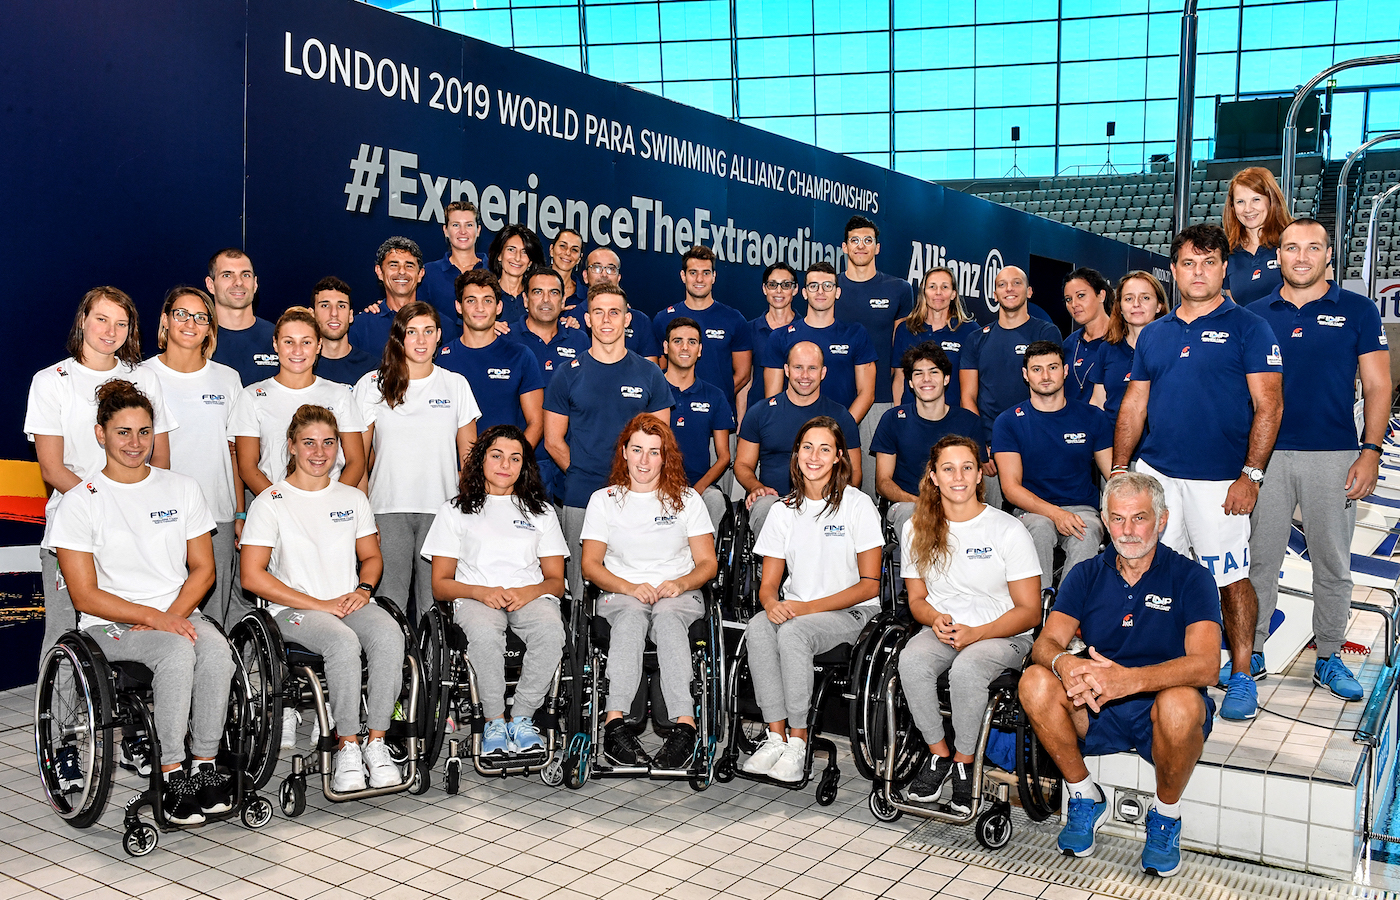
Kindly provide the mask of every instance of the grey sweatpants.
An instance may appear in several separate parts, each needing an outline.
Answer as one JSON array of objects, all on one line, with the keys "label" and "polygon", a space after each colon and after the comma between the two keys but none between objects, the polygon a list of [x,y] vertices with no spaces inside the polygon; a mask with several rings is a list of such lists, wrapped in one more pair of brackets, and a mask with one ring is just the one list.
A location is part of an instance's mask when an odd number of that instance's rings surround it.
[{"label": "grey sweatpants", "polygon": [[581,536],[586,508],[562,506],[560,518],[561,527],[569,552],[566,562],[566,577],[571,598],[576,602],[582,602],[584,595],[583,579],[581,569]]},{"label": "grey sweatpants", "polygon": [[1345,497],[1346,473],[1357,458],[1357,451],[1273,451],[1251,520],[1250,555],[1250,580],[1258,598],[1259,609],[1253,651],[1261,653],[1269,634],[1269,623],[1277,605],[1279,576],[1286,550],[1295,507],[1300,509],[1313,575],[1313,628],[1320,660],[1339,652],[1344,641],[1353,585],[1350,567],[1350,544],[1356,521],[1356,504]]},{"label": "grey sweatpants", "polygon": [[545,594],[513,612],[492,608],[474,599],[460,599],[455,602],[454,619],[466,635],[468,642],[468,659],[475,674],[484,714],[488,720],[504,716],[506,682],[505,671],[506,631],[508,626],[526,645],[512,707],[513,717],[532,717],[545,698],[561,659],[565,636],[557,598]]},{"label": "grey sweatpants", "polygon": [[[423,559],[421,553],[424,540],[435,518],[435,514],[413,513],[384,513],[375,515],[384,567],[378,591],[381,595],[392,599],[408,616],[410,622],[417,625],[432,604],[431,562]],[[410,581],[412,585],[413,604],[409,605]]]},{"label": "grey sweatpants", "polygon": [[216,578],[212,593],[204,602],[202,609],[206,616],[227,631],[252,607],[244,600],[241,590],[236,589],[237,583],[234,570],[235,550],[234,522],[218,522],[212,537],[214,558],[216,570]]},{"label": "grey sweatpants", "polygon": [[604,712],[630,711],[640,684],[645,641],[649,633],[655,645],[660,669],[662,693],[669,718],[694,714],[694,703],[690,690],[692,674],[689,628],[705,611],[699,591],[692,591],[648,605],[629,595],[613,593],[599,594],[596,611],[608,621],[611,633],[607,662],[608,693]]},{"label": "grey sweatpants", "polygon": [[709,515],[717,538],[721,521],[728,508],[728,500],[724,492],[718,487],[712,484],[700,495]]},{"label": "grey sweatpants", "polygon": [[1050,518],[1018,509],[1014,511],[1032,537],[1042,571],[1041,578],[1042,590],[1051,587],[1054,575],[1053,552],[1057,545],[1064,550],[1066,557],[1063,573],[1067,575],[1078,563],[1097,556],[1103,540],[1103,525],[1097,509],[1089,506],[1067,506],[1065,510],[1079,515],[1085,524],[1085,535],[1082,539],[1072,535],[1061,535]]},{"label": "grey sweatpants", "polygon": [[63,634],[77,628],[77,615],[66,586],[59,587],[59,571],[56,554],[53,550],[41,549],[41,577],[45,608],[45,628],[39,657],[41,661],[56,644]]},{"label": "grey sweatpants", "polygon": [[873,499],[878,497],[876,489],[876,463],[874,454],[869,451],[877,427],[885,412],[893,408],[894,404],[890,402],[885,403],[874,402],[858,426],[861,442],[862,481],[860,487],[865,494]]},{"label": "grey sweatpants", "polygon": [[361,650],[368,663],[368,683],[366,691],[367,726],[370,730],[387,731],[402,686],[405,646],[403,633],[391,615],[376,603],[372,602],[343,618],[327,612],[285,608],[274,616],[283,637],[323,657],[331,710],[345,734],[354,734],[359,721],[361,682]]},{"label": "grey sweatpants", "polygon": [[940,712],[937,691],[937,680],[944,671],[949,671],[949,687],[955,737],[955,753],[972,756],[977,753],[981,724],[989,699],[988,686],[1005,668],[1020,667],[1033,644],[1029,635],[980,640],[959,651],[938,640],[931,628],[926,627],[908,641],[900,656],[898,666],[901,685],[913,719],[928,745],[943,741],[945,734],[943,718]]},{"label": "grey sweatpants", "polygon": [[749,510],[749,518],[750,528],[756,541],[761,532],[764,524],[774,504],[782,499],[780,495],[768,495],[758,498]]},{"label": "grey sweatpants", "polygon": [[746,630],[747,654],[757,702],[767,723],[786,720],[790,728],[806,728],[815,680],[813,661],[816,656],[842,644],[854,642],[875,610],[861,606],[802,615],[779,625],[773,624],[765,612],[760,612],[749,621]]},{"label": "grey sweatpants", "polygon": [[202,613],[195,611],[188,619],[196,628],[197,639],[192,642],[185,636],[157,630],[133,630],[131,625],[97,625],[86,629],[109,661],[142,663],[153,672],[154,721],[162,765],[176,765],[185,761],[185,736],[189,733],[191,754],[198,758],[213,758],[218,750],[228,712],[230,683],[235,671],[232,651],[227,641]]}]

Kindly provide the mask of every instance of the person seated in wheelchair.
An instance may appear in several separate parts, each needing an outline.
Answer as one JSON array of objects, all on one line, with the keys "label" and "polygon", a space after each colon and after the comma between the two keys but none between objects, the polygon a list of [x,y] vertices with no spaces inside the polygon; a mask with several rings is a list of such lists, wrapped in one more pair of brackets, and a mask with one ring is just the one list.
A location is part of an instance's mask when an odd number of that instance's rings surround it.
[{"label": "person seated in wheelchair", "polygon": [[[383,568],[375,523],[367,496],[356,488],[331,479],[341,438],[334,413],[324,407],[307,404],[297,409],[287,430],[287,476],[257,496],[250,508],[241,541],[240,565],[243,588],[265,600],[284,640],[322,656],[331,712],[344,728],[335,757],[332,790],[349,793],[366,789],[366,766],[370,788],[387,787],[401,783],[402,775],[383,740],[400,690],[405,649],[403,633],[391,615],[370,600]],[[365,699],[368,741],[362,751],[359,743],[362,650],[369,666]]]},{"label": "person seated in wheelchair", "polygon": [[[211,533],[216,525],[196,480],[149,464],[154,434],[152,402],[131,382],[113,379],[97,389],[96,439],[105,451],[106,465],[68,493],[56,513],[49,538],[79,617],[79,628],[93,638],[108,661],[139,663],[151,669],[155,727],[164,782],[160,806],[169,822],[179,825],[202,824],[206,815],[228,812],[233,804],[231,779],[213,763],[224,729],[235,666],[228,640],[196,609],[214,584],[215,566]],[[184,770],[187,735],[194,769]]]},{"label": "person seated in wheelchair", "polygon": [[[532,718],[545,698],[562,657],[565,636],[559,604],[564,591],[566,544],[556,513],[547,499],[532,446],[518,427],[507,423],[486,429],[472,448],[461,471],[458,496],[441,506],[423,544],[423,555],[431,559],[433,595],[438,601],[452,601],[454,620],[467,636],[467,656],[476,676],[486,722],[482,740],[483,756],[500,756],[544,750],[545,743]],[[506,719],[506,633],[508,627],[527,645],[512,705],[512,718]]]},{"label": "person seated in wheelchair", "polygon": [[[712,523],[700,495],[689,486],[681,454],[669,427],[654,415],[643,413],[633,418],[622,431],[616,445],[608,486],[591,494],[582,528],[582,568],[584,577],[600,590],[595,610],[610,624],[603,754],[612,765],[677,770],[689,767],[697,747],[689,627],[705,612],[701,589],[717,572]],[[668,716],[677,722],[653,760],[623,720],[640,688],[646,636],[651,634],[660,670],[661,691]]]},{"label": "person seated in wheelchair", "polygon": [[[1156,768],[1156,795],[1146,817],[1146,838],[1141,860],[1142,870],[1166,877],[1175,874],[1180,866],[1181,797],[1212,728],[1215,705],[1205,690],[1217,682],[1221,637],[1220,594],[1208,570],[1159,541],[1169,519],[1163,485],[1145,473],[1116,474],[1103,489],[1103,518],[1113,545],[1075,568],[1064,579],[1056,603],[1033,647],[1030,664],[1020,681],[1019,696],[1038,739],[1064,776],[1068,819],[1057,840],[1061,852],[1085,858],[1094,852],[1095,833],[1110,814],[1107,798],[1091,778],[1083,758],[1134,750]],[[1077,630],[1088,648],[1088,659],[1072,655],[1067,647]]]},{"label": "person seated in wheelchair", "polygon": [[[747,652],[757,703],[769,727],[765,739],[743,766],[743,771],[794,784],[803,780],[806,767],[807,718],[815,681],[813,665],[816,655],[856,640],[867,621],[878,612],[883,535],[879,515],[872,501],[852,481],[852,468],[843,433],[835,418],[820,416],[807,422],[797,433],[790,460],[791,492],[776,503],[753,549],[764,560],[759,596],[764,611],[750,619],[746,629]],[[784,571],[792,573],[784,585]]]},{"label": "person seated in wheelchair", "polygon": [[[1020,668],[1032,644],[1032,629],[1041,622],[1040,567],[1032,537],[1015,517],[986,505],[977,440],[952,434],[934,444],[925,469],[915,513],[902,529],[901,543],[910,612],[925,627],[908,640],[899,657],[900,682],[912,717],[931,753],[907,789],[906,798],[917,803],[936,801],[947,779],[952,778],[951,811],[967,816],[972,811],[975,788],[972,773],[991,682],[1007,668]],[[938,678],[947,671],[955,744],[950,750],[939,705]]]}]

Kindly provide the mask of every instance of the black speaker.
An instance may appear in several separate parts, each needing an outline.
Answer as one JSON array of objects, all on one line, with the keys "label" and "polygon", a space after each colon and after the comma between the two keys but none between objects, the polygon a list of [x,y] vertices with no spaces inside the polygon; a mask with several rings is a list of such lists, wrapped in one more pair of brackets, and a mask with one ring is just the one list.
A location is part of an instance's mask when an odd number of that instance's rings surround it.
[{"label": "black speaker", "polygon": [[1116,128],[1116,122],[1112,121],[1108,121],[1106,124],[1106,136],[1110,138],[1115,136]]},{"label": "black speaker", "polygon": [[1011,138],[1012,142],[1019,142],[1020,138],[1020,126],[1011,126]]}]

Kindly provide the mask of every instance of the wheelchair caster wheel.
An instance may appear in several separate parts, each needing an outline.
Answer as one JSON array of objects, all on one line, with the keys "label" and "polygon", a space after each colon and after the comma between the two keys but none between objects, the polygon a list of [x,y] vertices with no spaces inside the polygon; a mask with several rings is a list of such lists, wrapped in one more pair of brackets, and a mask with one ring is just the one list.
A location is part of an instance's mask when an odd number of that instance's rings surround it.
[{"label": "wheelchair caster wheel", "polygon": [[460,770],[455,758],[450,758],[446,767],[444,777],[444,789],[447,794],[454,795],[458,793],[460,789]]},{"label": "wheelchair caster wheel", "polygon": [[726,784],[732,781],[735,777],[735,772],[734,761],[727,757],[720,759],[715,768],[714,775],[714,780],[722,784]]},{"label": "wheelchair caster wheel", "polygon": [[997,804],[981,814],[975,822],[975,838],[987,850],[999,850],[1009,842],[1013,829],[1009,808]]},{"label": "wheelchair caster wheel", "polygon": [[305,811],[306,793],[304,782],[289,776],[282,784],[279,793],[280,805],[285,815],[292,818],[298,817]]},{"label": "wheelchair caster wheel", "polygon": [[690,787],[697,792],[703,792],[708,788],[712,780],[711,776],[707,773],[703,773],[698,775],[692,776],[689,780]]},{"label": "wheelchair caster wheel", "polygon": [[827,771],[821,777],[816,794],[818,805],[827,806],[832,805],[837,797],[839,774],[833,771]]},{"label": "wheelchair caster wheel", "polygon": [[424,794],[429,790],[431,783],[431,777],[429,772],[420,765],[415,768],[415,772],[408,791],[415,796]]},{"label": "wheelchair caster wheel", "polygon": [[565,783],[568,788],[578,790],[589,780],[591,764],[591,740],[585,735],[575,735],[565,755],[563,766]]},{"label": "wheelchair caster wheel", "polygon": [[260,829],[269,823],[273,815],[273,808],[271,802],[267,799],[253,794],[245,803],[241,811],[241,822],[250,829]]},{"label": "wheelchair caster wheel", "polygon": [[900,819],[903,813],[888,800],[882,790],[877,787],[871,791],[868,797],[868,806],[871,812],[878,821],[886,823],[892,823]]},{"label": "wheelchair caster wheel", "polygon": [[552,787],[558,787],[562,785],[564,781],[564,773],[562,761],[557,755],[540,773],[541,780],[546,785]]},{"label": "wheelchair caster wheel", "polygon": [[159,834],[154,826],[143,822],[128,827],[124,834],[123,841],[123,849],[130,857],[142,857],[151,853],[158,846]]}]

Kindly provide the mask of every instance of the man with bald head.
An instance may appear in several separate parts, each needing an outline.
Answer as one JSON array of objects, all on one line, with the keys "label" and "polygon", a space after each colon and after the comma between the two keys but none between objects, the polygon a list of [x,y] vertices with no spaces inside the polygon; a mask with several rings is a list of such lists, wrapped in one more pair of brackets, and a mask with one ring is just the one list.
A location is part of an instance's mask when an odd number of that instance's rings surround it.
[{"label": "man with bald head", "polygon": [[838,423],[845,439],[852,467],[852,484],[859,484],[861,477],[860,433],[857,424],[845,406],[821,393],[821,385],[826,372],[822,351],[814,342],[802,341],[789,348],[783,372],[787,383],[786,389],[748,410],[741,426],[734,466],[735,477],[747,493],[746,502],[754,535],[759,534],[773,503],[791,490],[789,463],[796,437],[803,425],[817,416],[829,416]]},{"label": "man with bald head", "polygon": [[[1061,346],[1063,337],[1052,323],[1031,316],[1028,307],[1032,293],[1025,271],[1015,266],[1008,266],[1000,271],[995,281],[994,297],[999,305],[997,321],[984,327],[976,339],[963,351],[960,362],[960,380],[963,406],[980,415],[984,431],[984,445],[990,445],[994,422],[1002,412],[1029,398],[1029,387],[1023,375],[1023,357],[1027,347],[1037,341],[1048,341]],[[996,466],[988,452],[983,465],[988,504],[999,508],[1002,501]]]},{"label": "man with bald head", "polygon": [[[605,282],[620,284],[621,278],[620,258],[612,249],[598,247],[588,254],[582,274],[582,279],[586,289]],[[627,349],[659,365],[662,349],[650,319],[644,315],[633,315],[626,328],[625,343]],[[579,313],[586,311],[575,306],[567,306],[560,321],[570,327],[581,327]]]}]

